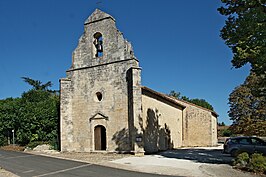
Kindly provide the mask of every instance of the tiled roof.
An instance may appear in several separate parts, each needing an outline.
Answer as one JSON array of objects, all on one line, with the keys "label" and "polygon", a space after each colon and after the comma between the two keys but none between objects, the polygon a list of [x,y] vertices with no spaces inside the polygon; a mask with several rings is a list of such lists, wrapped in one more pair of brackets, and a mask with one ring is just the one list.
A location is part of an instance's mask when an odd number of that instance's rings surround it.
[{"label": "tiled roof", "polygon": [[142,86],[142,89],[147,91],[151,93],[161,97],[162,98],[167,100],[178,105],[179,106],[183,107],[181,108],[185,108],[187,107],[183,104],[181,103],[184,103],[192,106],[197,107],[201,109],[205,110],[212,113],[213,115],[217,117],[219,116],[216,112],[203,107],[197,105],[183,100],[178,99],[174,97],[172,97],[162,93],[160,93],[149,88],[144,86]]},{"label": "tiled roof", "polygon": [[174,99],[173,98],[168,96],[168,95],[157,92],[147,87],[143,86],[142,85],[142,90],[148,91],[148,92],[160,97],[166,100],[171,102],[172,103],[176,104],[178,106],[182,107],[183,109],[187,107],[186,106],[179,103]]}]

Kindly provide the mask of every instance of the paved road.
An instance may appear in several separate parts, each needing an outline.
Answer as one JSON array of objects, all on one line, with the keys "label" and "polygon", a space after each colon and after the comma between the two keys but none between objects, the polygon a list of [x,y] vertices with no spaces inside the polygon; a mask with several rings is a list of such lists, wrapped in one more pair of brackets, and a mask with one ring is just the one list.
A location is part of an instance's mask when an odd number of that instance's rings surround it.
[{"label": "paved road", "polygon": [[76,177],[74,176],[81,177],[164,177],[161,175],[149,174],[123,170],[97,165],[86,163],[60,159],[42,156],[24,153],[20,152],[16,152],[6,151],[0,150],[0,166],[5,169],[19,176],[24,177],[31,177],[35,176],[42,177]]}]

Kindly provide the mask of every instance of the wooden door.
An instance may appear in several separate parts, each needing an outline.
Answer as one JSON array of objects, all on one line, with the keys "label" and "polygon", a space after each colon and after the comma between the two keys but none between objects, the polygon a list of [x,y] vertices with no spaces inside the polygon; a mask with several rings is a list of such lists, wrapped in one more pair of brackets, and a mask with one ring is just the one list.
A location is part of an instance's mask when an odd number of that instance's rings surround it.
[{"label": "wooden door", "polygon": [[94,130],[94,140],[95,150],[106,150],[106,131],[105,127],[101,126],[96,126]]}]

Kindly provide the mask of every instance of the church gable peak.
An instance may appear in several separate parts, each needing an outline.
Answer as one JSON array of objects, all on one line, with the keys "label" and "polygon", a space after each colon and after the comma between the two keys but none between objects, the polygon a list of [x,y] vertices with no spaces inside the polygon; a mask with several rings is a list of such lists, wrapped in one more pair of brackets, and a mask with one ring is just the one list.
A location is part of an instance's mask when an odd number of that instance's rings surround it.
[{"label": "church gable peak", "polygon": [[116,20],[110,15],[98,9],[96,9],[87,19],[84,24],[88,24],[99,21],[109,18],[113,20],[114,21]]},{"label": "church gable peak", "polygon": [[[83,68],[96,66],[100,65],[107,64],[128,59],[136,59],[134,55],[133,48],[130,42],[124,39],[122,32],[117,29],[114,18],[110,15],[98,9],[96,9],[88,18],[85,23],[84,28],[84,32],[79,41],[76,49],[74,50],[73,55],[71,70],[74,70],[79,68]],[[135,65],[138,66],[137,60]]]}]

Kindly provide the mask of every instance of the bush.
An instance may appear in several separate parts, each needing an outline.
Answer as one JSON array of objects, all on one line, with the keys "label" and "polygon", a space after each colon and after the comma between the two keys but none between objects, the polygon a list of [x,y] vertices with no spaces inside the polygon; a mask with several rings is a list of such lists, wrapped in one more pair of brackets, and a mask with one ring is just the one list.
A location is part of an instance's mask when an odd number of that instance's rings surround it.
[{"label": "bush", "polygon": [[239,154],[234,161],[234,165],[241,168],[246,168],[246,167],[249,162],[249,154],[245,152],[244,152],[240,154]]},{"label": "bush", "polygon": [[256,153],[252,155],[249,162],[248,167],[251,171],[258,173],[266,173],[266,157],[261,154]]},{"label": "bush", "polygon": [[50,141],[49,144],[50,145],[52,150],[59,150],[59,144],[57,140],[55,138],[54,141]]},{"label": "bush", "polygon": [[47,144],[49,144],[47,142],[39,141],[32,141],[34,142],[30,142],[27,146],[28,148],[32,149],[38,146],[38,145]]},{"label": "bush", "polygon": [[0,146],[4,146],[8,144],[7,142],[8,142],[6,137],[5,137],[2,135],[0,135]]},{"label": "bush", "polygon": [[235,167],[240,169],[257,173],[265,173],[266,175],[266,157],[261,154],[256,153],[249,156],[249,154],[245,152],[240,154],[239,154],[234,161],[234,163],[233,163]]},{"label": "bush", "polygon": [[224,131],[223,129],[221,133],[223,137],[228,137],[232,136],[232,134],[231,130],[227,129],[224,129]]}]

